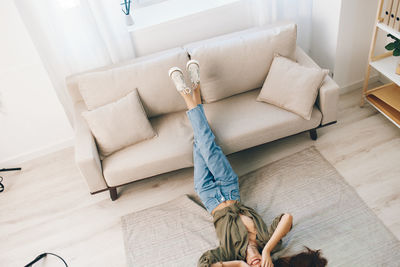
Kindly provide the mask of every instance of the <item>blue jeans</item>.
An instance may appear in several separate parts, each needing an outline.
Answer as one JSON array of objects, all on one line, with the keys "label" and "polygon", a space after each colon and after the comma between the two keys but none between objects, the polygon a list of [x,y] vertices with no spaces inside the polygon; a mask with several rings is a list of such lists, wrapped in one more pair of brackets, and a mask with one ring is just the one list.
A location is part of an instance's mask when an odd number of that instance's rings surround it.
[{"label": "blue jeans", "polygon": [[194,134],[193,154],[194,166],[194,187],[196,192],[209,213],[217,206],[221,203],[227,200],[240,200],[238,177],[234,171],[219,145],[216,144],[214,135],[207,121],[202,104],[198,104],[195,108],[186,111],[188,117],[192,126]]}]

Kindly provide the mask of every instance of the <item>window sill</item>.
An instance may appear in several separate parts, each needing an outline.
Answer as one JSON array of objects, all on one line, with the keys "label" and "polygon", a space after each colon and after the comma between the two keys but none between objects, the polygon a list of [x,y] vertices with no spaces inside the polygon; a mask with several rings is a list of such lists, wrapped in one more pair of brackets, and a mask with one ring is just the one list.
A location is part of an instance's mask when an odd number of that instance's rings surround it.
[{"label": "window sill", "polygon": [[128,31],[130,32],[140,30],[170,21],[176,20],[185,17],[212,9],[232,3],[240,1],[241,0],[200,0],[202,1],[194,0],[169,0],[160,3],[149,6],[144,7],[131,10],[131,15],[134,22],[133,26],[128,26]]}]

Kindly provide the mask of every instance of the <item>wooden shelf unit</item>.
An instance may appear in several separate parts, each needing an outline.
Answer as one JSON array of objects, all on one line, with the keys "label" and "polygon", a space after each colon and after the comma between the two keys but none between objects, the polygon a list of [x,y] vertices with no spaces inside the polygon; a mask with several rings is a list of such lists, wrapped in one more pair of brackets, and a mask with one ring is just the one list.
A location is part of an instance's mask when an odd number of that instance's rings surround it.
[{"label": "wooden shelf unit", "polygon": [[368,102],[382,113],[386,117],[396,125],[400,128],[400,87],[394,83],[391,83],[369,90],[366,98]]},{"label": "wooden shelf unit", "polygon": [[[380,112],[400,129],[400,75],[396,74],[396,68],[399,57],[393,57],[393,50],[380,55],[374,56],[374,52],[378,30],[382,30],[387,33],[389,33],[400,39],[400,32],[383,23],[383,18],[381,17],[384,0],[379,0],[378,8],[376,18],[369,54],[369,58],[363,88],[363,94],[361,102],[362,107],[364,104],[365,100]],[[393,82],[378,87],[367,90],[371,68],[375,69]]]}]

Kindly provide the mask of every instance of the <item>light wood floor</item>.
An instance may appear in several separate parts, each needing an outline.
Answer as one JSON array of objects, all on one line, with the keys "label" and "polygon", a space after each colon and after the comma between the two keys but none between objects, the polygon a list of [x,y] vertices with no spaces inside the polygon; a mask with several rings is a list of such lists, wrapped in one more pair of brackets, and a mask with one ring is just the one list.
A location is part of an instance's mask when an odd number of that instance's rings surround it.
[{"label": "light wood floor", "polygon": [[[22,164],[23,172],[8,173],[4,174],[6,191],[0,194],[0,266],[22,266],[32,260],[36,255],[46,251],[61,255],[72,266],[125,266],[126,262],[119,216],[165,202],[185,193],[193,193],[193,168],[185,169],[136,182],[119,190],[120,196],[116,202],[110,201],[108,192],[90,196],[85,182],[74,163],[73,149],[71,148]],[[303,133],[227,156],[239,176],[285,156],[314,145],[357,191],[367,204],[396,236],[400,239],[400,130],[370,106],[359,108],[360,90],[356,90],[341,96],[339,120],[337,124],[317,130],[320,138],[316,141],[311,141],[307,133]],[[46,260],[34,266],[64,266],[50,256]]]}]

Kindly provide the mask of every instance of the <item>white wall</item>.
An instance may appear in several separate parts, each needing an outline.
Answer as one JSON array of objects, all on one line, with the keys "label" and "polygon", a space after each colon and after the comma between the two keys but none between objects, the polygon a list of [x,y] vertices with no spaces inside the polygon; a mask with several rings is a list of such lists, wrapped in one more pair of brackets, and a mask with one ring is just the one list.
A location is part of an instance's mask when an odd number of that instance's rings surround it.
[{"label": "white wall", "polygon": [[[330,74],[340,87],[343,92],[360,87],[363,83],[368,60],[368,55],[372,38],[373,29],[378,5],[378,0],[338,0],[334,1],[328,0],[314,0],[313,5],[312,38],[310,55],[321,67],[330,69]],[[385,35],[379,32],[376,46],[375,55],[384,52]],[[371,70],[370,80],[378,80],[378,74],[375,70]]]},{"label": "white wall", "polygon": [[[353,85],[354,83],[363,82],[364,79],[368,61],[368,56],[374,27],[378,4],[377,0],[372,1],[358,0],[344,0],[342,3],[336,52],[334,74],[334,79],[340,87],[345,88]],[[377,41],[376,48],[381,48],[385,38],[379,38]],[[370,73],[376,75],[376,70]],[[377,35],[381,36],[385,35]]]},{"label": "white wall", "polygon": [[1,101],[0,108],[0,167],[10,167],[10,163],[17,166],[20,161],[72,144],[73,131],[60,104],[41,61],[23,24],[12,0],[1,0],[0,5],[0,96]]},{"label": "white wall", "polygon": [[[310,55],[319,66],[323,68],[328,68],[332,75],[335,65],[336,49],[338,37],[339,25],[340,12],[342,0],[337,0],[333,1],[329,0],[313,0],[312,25],[312,33]],[[353,0],[346,0],[351,1]]]}]

